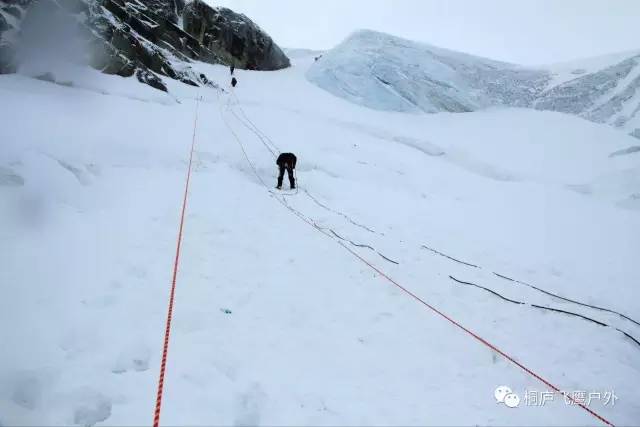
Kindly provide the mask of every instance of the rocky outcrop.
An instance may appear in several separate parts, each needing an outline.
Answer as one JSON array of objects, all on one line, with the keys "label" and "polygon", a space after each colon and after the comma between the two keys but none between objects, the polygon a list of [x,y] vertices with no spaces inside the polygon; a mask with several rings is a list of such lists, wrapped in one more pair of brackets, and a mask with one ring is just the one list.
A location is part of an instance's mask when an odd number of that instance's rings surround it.
[{"label": "rocky outcrop", "polygon": [[[216,86],[204,75],[191,68],[195,60],[209,63],[252,67],[258,70],[269,70],[289,66],[288,59],[266,34],[248,19],[227,9],[214,9],[202,3],[185,5],[184,0],[11,0],[0,0],[0,73],[11,73],[30,60],[48,55],[86,64],[107,74],[115,74],[125,77],[134,76],[141,82],[161,90],[167,90],[164,78],[171,78],[193,86],[205,85]],[[193,29],[199,21],[198,33],[183,29],[184,15],[188,15],[189,29]],[[221,20],[215,16],[225,16]]]},{"label": "rocky outcrop", "polygon": [[154,15],[174,24],[179,26],[184,8],[185,4],[185,0],[146,0],[139,3],[139,5],[145,7],[147,11],[153,13]]},{"label": "rocky outcrop", "polygon": [[236,13],[227,8],[212,8],[200,0],[196,0],[187,4],[184,11],[184,29],[206,47],[224,57],[226,62],[234,63],[236,67],[257,70],[276,70],[291,66],[289,59],[267,34],[245,15]]},{"label": "rocky outcrop", "polygon": [[583,75],[548,89],[538,96],[533,105],[537,109],[558,111],[578,115],[593,122],[609,124],[615,127],[628,130],[629,134],[636,137],[640,134],[640,54],[631,54],[626,58],[622,59],[591,73],[582,73]]},{"label": "rocky outcrop", "polygon": [[[124,0],[102,0],[103,14],[95,14],[90,26],[95,37],[92,52],[91,65],[107,73],[129,76],[135,74],[138,80],[158,89],[166,90],[160,76],[165,76],[195,86],[206,83],[197,73],[193,72],[187,64],[194,60],[212,63],[224,63],[223,58],[204,47],[177,25],[179,9],[159,7],[159,0],[145,4],[138,2],[134,5]],[[167,0],[167,4],[173,6],[179,0]]]}]

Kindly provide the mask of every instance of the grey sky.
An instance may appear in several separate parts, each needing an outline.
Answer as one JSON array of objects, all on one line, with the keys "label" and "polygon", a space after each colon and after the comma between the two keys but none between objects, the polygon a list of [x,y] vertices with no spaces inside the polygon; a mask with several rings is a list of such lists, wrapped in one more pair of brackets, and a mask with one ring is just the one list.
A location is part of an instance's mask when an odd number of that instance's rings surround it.
[{"label": "grey sky", "polygon": [[282,46],[326,49],[334,46],[355,29],[367,28],[381,31],[443,47],[521,64],[542,64],[629,50],[640,49],[640,0],[206,0],[209,4],[225,6],[246,14],[265,30]]}]

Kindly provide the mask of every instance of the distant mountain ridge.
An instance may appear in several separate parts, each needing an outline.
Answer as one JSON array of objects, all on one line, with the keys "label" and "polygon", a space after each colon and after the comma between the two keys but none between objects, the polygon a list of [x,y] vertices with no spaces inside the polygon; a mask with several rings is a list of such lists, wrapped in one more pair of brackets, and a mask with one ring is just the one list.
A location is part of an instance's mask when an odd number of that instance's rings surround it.
[{"label": "distant mountain ridge", "polygon": [[577,115],[591,121],[608,124],[640,138],[640,51],[604,57],[599,61],[595,59],[535,68],[516,65],[440,48],[369,30],[361,30],[354,33],[338,46],[325,54],[308,71],[307,78],[325,90],[356,103],[377,109],[394,111],[453,112],[466,112],[494,106],[522,107],[563,112]]}]

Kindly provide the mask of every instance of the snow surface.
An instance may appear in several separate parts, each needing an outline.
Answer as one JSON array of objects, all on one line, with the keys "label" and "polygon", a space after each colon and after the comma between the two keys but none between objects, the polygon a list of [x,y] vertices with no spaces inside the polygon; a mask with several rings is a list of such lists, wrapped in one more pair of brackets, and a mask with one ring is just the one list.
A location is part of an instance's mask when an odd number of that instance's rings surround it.
[{"label": "snow surface", "polygon": [[[239,81],[234,95],[168,81],[169,95],[127,79],[78,70],[58,72],[55,84],[18,75],[1,76],[0,225],[0,322],[0,425],[139,425],[152,421],[179,215],[197,97],[201,97],[194,164],[177,289],[162,416],[162,425],[479,425],[597,425],[599,420],[557,396],[543,407],[522,405],[514,410],[494,401],[494,388],[505,384],[524,397],[525,390],[547,391],[543,384],[385,281],[341,247],[285,210],[252,172],[233,134],[240,139],[261,180],[275,186],[275,162],[257,135],[265,134],[282,150],[297,153],[300,192],[284,197],[288,204],[344,238],[369,247],[350,247],[404,286],[566,391],[616,392],[615,406],[594,400],[589,407],[619,425],[640,422],[640,346],[620,331],[640,339],[640,325],[618,315],[549,296],[536,288],[640,320],[637,256],[640,251],[640,152],[609,156],[633,146],[636,140],[610,128],[564,114],[520,109],[493,109],[475,113],[420,115],[369,110],[330,95],[305,79],[314,58],[308,56],[289,69],[270,73],[235,70]],[[197,65],[220,82],[229,80],[227,67]],[[604,327],[578,316],[536,308],[532,304],[579,314],[611,326]],[[483,287],[522,304],[513,304],[483,289],[453,281],[449,276]],[[525,283],[529,286],[498,277],[493,271]]]}]

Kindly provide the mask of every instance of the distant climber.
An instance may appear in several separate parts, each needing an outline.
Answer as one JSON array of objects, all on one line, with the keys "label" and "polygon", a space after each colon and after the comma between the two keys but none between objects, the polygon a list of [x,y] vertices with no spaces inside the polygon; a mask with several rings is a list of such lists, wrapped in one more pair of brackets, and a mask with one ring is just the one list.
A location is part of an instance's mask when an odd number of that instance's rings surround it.
[{"label": "distant climber", "polygon": [[293,153],[281,153],[277,159],[276,162],[279,168],[279,172],[277,185],[276,189],[281,189],[283,181],[285,169],[287,171],[291,189],[295,189],[295,180],[293,172],[296,166],[297,158]]},{"label": "distant climber", "polygon": [[231,81],[231,85],[235,88],[235,87],[237,84],[237,80],[234,76]]},{"label": "distant climber", "polygon": [[234,74],[235,66],[234,64],[231,64],[230,69],[230,74],[232,75]]}]

